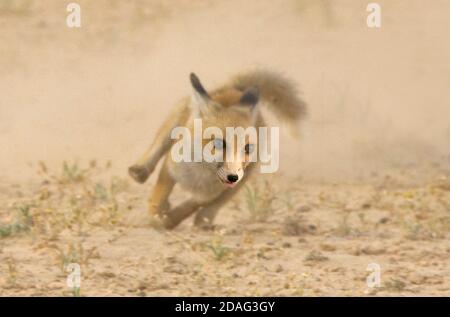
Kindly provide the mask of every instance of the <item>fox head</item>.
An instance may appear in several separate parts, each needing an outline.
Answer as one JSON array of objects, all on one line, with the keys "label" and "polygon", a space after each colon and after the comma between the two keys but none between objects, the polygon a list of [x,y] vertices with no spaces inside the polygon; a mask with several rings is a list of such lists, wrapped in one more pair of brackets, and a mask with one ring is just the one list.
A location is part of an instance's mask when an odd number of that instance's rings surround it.
[{"label": "fox head", "polygon": [[219,181],[228,187],[233,187],[243,179],[246,167],[255,160],[257,141],[256,125],[259,113],[258,105],[259,99],[259,92],[257,88],[251,87],[242,91],[232,87],[224,88],[208,93],[195,74],[191,72],[190,79],[193,89],[193,95],[191,103],[194,119],[201,119],[202,127],[202,146],[210,150],[211,155],[219,159],[203,162],[217,174]]}]

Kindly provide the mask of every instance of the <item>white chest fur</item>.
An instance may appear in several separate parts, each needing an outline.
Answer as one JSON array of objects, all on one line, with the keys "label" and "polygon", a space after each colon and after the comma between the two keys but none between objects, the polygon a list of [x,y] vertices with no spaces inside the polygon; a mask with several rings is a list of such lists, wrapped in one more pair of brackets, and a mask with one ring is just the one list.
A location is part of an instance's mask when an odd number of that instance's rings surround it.
[{"label": "white chest fur", "polygon": [[182,188],[192,194],[194,199],[201,201],[209,201],[215,198],[223,192],[226,188],[220,181],[217,175],[216,168],[204,162],[184,162],[176,163],[171,161],[169,165],[169,170],[171,175]]}]

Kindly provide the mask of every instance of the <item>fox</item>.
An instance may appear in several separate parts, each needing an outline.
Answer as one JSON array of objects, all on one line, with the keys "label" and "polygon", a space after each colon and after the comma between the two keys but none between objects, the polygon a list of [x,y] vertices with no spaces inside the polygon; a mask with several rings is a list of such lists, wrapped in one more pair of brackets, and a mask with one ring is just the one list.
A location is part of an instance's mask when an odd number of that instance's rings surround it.
[{"label": "fox", "polygon": [[[216,138],[212,134],[210,139],[202,138],[201,143],[204,147],[208,142],[212,143],[214,153],[219,156],[225,155],[225,148],[231,152],[231,159],[211,161],[176,161],[171,154],[173,146],[177,140],[171,137],[173,128],[186,127],[193,134],[195,119],[201,119],[203,130],[212,127],[218,127],[226,135],[226,127],[258,128],[267,126],[261,112],[261,107],[265,106],[282,122],[287,124],[293,130],[297,129],[298,121],[306,115],[306,104],[299,94],[296,85],[283,75],[269,70],[260,69],[237,74],[222,86],[208,91],[195,73],[190,73],[190,83],[192,87],[192,94],[180,100],[160,127],[151,145],[145,152],[128,170],[129,175],[138,183],[144,184],[157,167],[158,162],[163,161],[156,183],[148,199],[148,212],[153,222],[166,229],[173,229],[187,218],[194,214],[194,226],[203,229],[214,228],[213,222],[219,211],[244,185],[254,171],[259,162],[249,159],[255,145],[245,141],[242,148],[238,148],[239,142],[230,146],[225,139]],[[191,196],[174,208],[168,201],[176,183],[187,193]]]}]

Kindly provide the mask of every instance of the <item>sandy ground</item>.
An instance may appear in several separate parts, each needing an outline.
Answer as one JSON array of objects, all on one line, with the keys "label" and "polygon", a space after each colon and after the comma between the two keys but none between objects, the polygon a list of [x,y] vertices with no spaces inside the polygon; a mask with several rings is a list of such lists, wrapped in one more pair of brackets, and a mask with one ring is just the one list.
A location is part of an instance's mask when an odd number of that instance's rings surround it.
[{"label": "sandy ground", "polygon": [[[0,295],[66,296],[241,295],[311,296],[332,295],[450,295],[450,174],[449,129],[450,77],[447,1],[379,1],[382,7],[382,29],[368,29],[366,23],[365,3],[353,1],[236,1],[105,1],[79,1],[82,8],[82,27],[76,30],[65,27],[65,1],[14,0],[0,3],[0,84],[3,89],[0,104]],[[193,229],[189,220],[171,233],[155,230],[148,225],[145,201],[155,177],[144,186],[135,184],[126,176],[126,167],[142,153],[175,100],[189,93],[188,74],[194,70],[209,88],[219,84],[237,71],[262,66],[283,72],[298,83],[309,106],[309,118],[302,123],[300,141],[282,133],[280,173],[255,177],[244,191],[221,211],[214,232]],[[66,265],[73,262],[81,265],[82,288],[68,289]],[[366,280],[371,262],[381,267],[381,287],[368,289]],[[175,193],[174,202],[184,197],[181,191]]]}]

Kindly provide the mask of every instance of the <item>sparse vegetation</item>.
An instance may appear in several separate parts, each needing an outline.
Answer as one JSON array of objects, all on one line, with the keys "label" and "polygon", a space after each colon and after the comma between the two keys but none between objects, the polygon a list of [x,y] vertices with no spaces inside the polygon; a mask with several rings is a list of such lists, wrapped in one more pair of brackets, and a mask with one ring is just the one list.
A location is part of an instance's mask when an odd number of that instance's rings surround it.
[{"label": "sparse vegetation", "polygon": [[48,245],[48,247],[56,252],[56,261],[61,271],[65,273],[66,267],[71,263],[76,263],[83,266],[88,265],[91,259],[100,258],[96,247],[93,247],[86,250],[81,243],[75,244],[70,242],[65,249],[57,245]]},{"label": "sparse vegetation", "polygon": [[7,266],[7,283],[11,286],[15,286],[18,273],[16,260],[14,259],[12,255],[11,255],[6,258],[5,262]]},{"label": "sparse vegetation", "polygon": [[304,262],[322,262],[328,260],[329,258],[322,254],[320,251],[312,250],[312,251],[308,253],[304,259]]},{"label": "sparse vegetation", "polygon": [[[181,228],[181,233],[164,234],[156,248],[177,255],[176,260],[164,266],[163,273],[166,277],[189,280],[189,274],[193,274],[193,282],[201,288],[211,284],[241,287],[235,283],[243,273],[252,277],[251,271],[256,270],[258,278],[257,282],[250,280],[248,287],[251,294],[266,294],[255,286],[265,281],[259,280],[262,267],[281,277],[291,271],[304,270],[298,279],[292,277],[292,282],[278,281],[283,287],[276,293],[300,296],[326,293],[314,286],[317,281],[309,281],[305,289],[304,271],[328,267],[327,275],[348,278],[347,268],[337,266],[335,257],[397,257],[402,253],[376,246],[358,245],[360,238],[377,237],[378,232],[399,229],[405,241],[437,241],[448,238],[450,222],[447,212],[449,198],[445,195],[446,191],[439,188],[429,191],[424,188],[398,191],[394,185],[391,189],[379,190],[356,199],[350,190],[324,185],[314,191],[302,185],[306,198],[299,199],[295,189],[286,194],[281,183],[277,180],[270,183],[260,182],[243,188],[241,197],[222,214],[245,212],[246,221],[241,223],[233,217],[233,224],[211,232],[195,231],[195,236],[186,235],[187,227]],[[119,280],[120,274],[113,274],[115,263],[105,269],[106,273],[93,277],[89,272],[93,269],[92,262],[105,264],[98,250],[108,244],[107,250],[132,233],[123,221],[124,214],[130,210],[128,202],[135,188],[129,186],[128,181],[118,177],[105,177],[109,170],[110,163],[103,165],[93,161],[88,164],[65,164],[55,172],[43,163],[38,164],[41,180],[26,198],[12,199],[7,210],[9,215],[0,227],[1,246],[0,255],[10,254],[10,237],[33,240],[33,249],[40,254],[52,254],[61,280],[67,277],[66,266],[71,263],[78,263],[83,269],[83,294],[79,288],[61,290],[61,286],[54,286],[66,296],[84,296],[92,293],[89,278]],[[0,268],[6,277],[4,285],[11,290],[21,289],[22,275],[19,284],[17,259],[10,256]],[[141,231],[145,236],[125,245],[130,251],[117,247],[129,257],[137,259],[142,258],[149,250],[155,254],[144,262],[151,263],[159,258],[151,249],[131,255],[147,238],[156,234],[150,227]],[[387,280],[376,294],[409,292],[405,278]],[[158,289],[163,294],[172,294],[173,288],[165,284]],[[222,276],[224,270],[234,270],[248,272],[227,274],[233,278],[229,280]],[[270,263],[277,260],[279,256],[286,261],[271,270]],[[114,258],[123,267],[128,268],[128,259]],[[133,294],[140,296],[151,293],[146,288],[146,292],[133,290]],[[200,242],[196,238],[208,235],[208,242]],[[192,267],[185,263],[198,256]],[[132,260],[135,266],[144,265],[138,260]],[[183,254],[193,251],[185,260]],[[354,244],[359,246],[350,248],[345,246]],[[105,256],[110,257],[108,250]],[[390,221],[380,221],[386,218]]]},{"label": "sparse vegetation", "polygon": [[0,225],[0,238],[8,237],[12,235],[27,231],[29,231],[32,225],[33,225],[33,221],[30,214],[30,209],[33,205],[25,204],[18,205],[16,209],[20,212],[17,220],[10,224]]},{"label": "sparse vegetation", "polygon": [[205,244],[205,247],[211,251],[215,260],[220,261],[225,259],[230,253],[231,249],[223,244],[222,238],[220,236],[216,236],[210,243]]},{"label": "sparse vegetation", "polygon": [[338,236],[345,237],[351,235],[353,231],[351,225],[350,227],[349,221],[350,213],[348,212],[344,212],[344,213],[340,218],[338,226],[335,229],[335,234]]},{"label": "sparse vegetation", "polygon": [[[266,221],[275,211],[276,194],[275,190],[268,181],[260,183],[255,183],[251,185],[247,185],[243,188],[244,194],[244,199],[245,209],[250,215],[250,220],[255,221]],[[241,208],[240,205],[236,207]]]},{"label": "sparse vegetation", "polygon": [[406,286],[407,286],[405,282],[399,279],[391,278],[389,280],[384,283],[384,287],[382,287],[386,290],[396,292],[400,292],[404,290],[405,290]]},{"label": "sparse vegetation", "polygon": [[81,297],[81,288],[79,287],[74,287],[72,290],[72,296],[75,297]]}]

